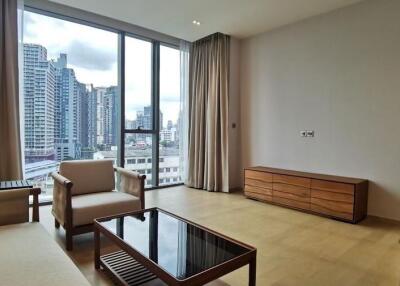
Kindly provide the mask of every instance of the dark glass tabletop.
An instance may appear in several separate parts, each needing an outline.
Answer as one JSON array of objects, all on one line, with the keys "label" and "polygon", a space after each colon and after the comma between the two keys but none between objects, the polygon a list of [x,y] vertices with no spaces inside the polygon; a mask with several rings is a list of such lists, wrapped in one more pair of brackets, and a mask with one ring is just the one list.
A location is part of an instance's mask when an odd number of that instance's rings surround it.
[{"label": "dark glass tabletop", "polygon": [[138,215],[128,215],[108,220],[100,220],[99,223],[109,231],[122,239],[130,246],[147,258],[158,264],[162,268],[176,278],[182,280],[187,278],[253,250],[249,247],[236,243],[188,222],[160,209],[150,209],[145,211]]}]

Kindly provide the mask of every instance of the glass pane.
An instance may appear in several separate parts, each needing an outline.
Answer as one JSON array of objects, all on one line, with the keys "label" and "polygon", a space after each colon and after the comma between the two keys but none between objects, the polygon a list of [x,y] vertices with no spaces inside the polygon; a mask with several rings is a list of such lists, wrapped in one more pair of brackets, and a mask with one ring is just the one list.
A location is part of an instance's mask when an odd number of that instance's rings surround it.
[{"label": "glass pane", "polygon": [[152,53],[152,44],[149,42],[130,37],[125,37],[125,125],[126,129],[144,129],[149,130],[153,128],[152,123],[151,92],[151,73],[152,63],[151,59]]},{"label": "glass pane", "polygon": [[125,134],[125,163],[124,168],[131,170],[136,171],[141,174],[146,175],[145,187],[152,187],[152,144],[153,139],[151,134]]},{"label": "glass pane", "polygon": [[182,182],[180,174],[179,138],[179,132],[180,90],[180,55],[179,50],[160,45],[160,122],[160,139],[159,152],[160,156],[159,171],[159,185],[165,185],[176,184]]},{"label": "glass pane", "polygon": [[41,201],[52,199],[53,181],[49,174],[57,169],[61,160],[96,159],[108,158],[107,152],[116,152],[117,144],[117,116],[119,92],[118,83],[118,34],[91,27],[31,12],[24,11],[24,47],[23,94],[21,116],[21,128],[24,132],[25,178],[42,187]]},{"label": "glass pane", "polygon": [[[170,215],[160,210],[146,210],[143,215],[131,216],[124,216],[106,221],[100,223],[109,231],[122,239],[140,253],[164,269],[177,279],[185,279],[249,252],[253,250],[233,242],[211,232],[200,228],[192,224]],[[117,225],[121,223],[123,227],[117,229]]]}]

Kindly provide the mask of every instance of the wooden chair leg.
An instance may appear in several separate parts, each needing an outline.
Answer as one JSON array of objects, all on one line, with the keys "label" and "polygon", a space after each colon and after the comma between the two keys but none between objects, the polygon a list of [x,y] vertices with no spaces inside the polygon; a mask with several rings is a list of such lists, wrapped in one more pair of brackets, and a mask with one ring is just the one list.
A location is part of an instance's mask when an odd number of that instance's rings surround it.
[{"label": "wooden chair leg", "polygon": [[68,230],[66,230],[66,250],[68,251],[72,251],[73,249],[73,239],[72,232]]},{"label": "wooden chair leg", "polygon": [[55,228],[59,229],[58,228],[60,227],[60,223],[56,220],[58,219],[54,219],[55,224]]}]

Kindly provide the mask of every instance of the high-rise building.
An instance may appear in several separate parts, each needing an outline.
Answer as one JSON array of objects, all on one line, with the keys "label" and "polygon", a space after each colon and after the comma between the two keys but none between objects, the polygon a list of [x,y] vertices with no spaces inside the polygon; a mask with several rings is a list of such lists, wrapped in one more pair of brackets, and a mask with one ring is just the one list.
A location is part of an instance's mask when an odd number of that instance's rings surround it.
[{"label": "high-rise building", "polygon": [[89,146],[89,116],[88,112],[89,106],[89,94],[88,89],[87,89],[85,84],[79,83],[78,84],[78,94],[79,106],[80,120],[78,129],[79,133],[79,137],[78,141],[80,142],[82,147],[86,147],[85,148]]},{"label": "high-rise building", "polygon": [[149,107],[144,107],[143,111],[137,111],[137,120],[136,118],[137,124],[137,128],[144,129],[151,129],[152,127],[152,111],[151,107],[147,106]]},{"label": "high-rise building", "polygon": [[126,129],[136,129],[136,120],[127,120],[129,119],[125,120],[125,125]]},{"label": "high-rise building", "polygon": [[[152,108],[151,106],[145,106],[142,111],[137,111],[136,118],[136,128],[144,129],[145,130],[149,130],[153,129]],[[136,140],[139,141],[148,141],[148,135],[142,134],[136,134]],[[163,129],[163,113],[160,111],[159,115],[160,129]]]},{"label": "high-rise building", "polygon": [[24,44],[24,128],[25,150],[25,162],[29,163],[46,160],[53,160],[55,156],[54,133],[54,116],[55,96],[54,92],[55,88],[55,69],[52,63],[47,60],[47,51],[45,47],[34,44]]},{"label": "high-rise building", "polygon": [[[137,128],[139,128],[147,130],[152,129],[152,107],[150,106],[145,106],[143,109],[143,111],[137,111],[137,118],[136,120]],[[159,117],[160,123],[160,129],[162,129],[163,125],[163,114],[160,110]]]},{"label": "high-rise building", "polygon": [[160,119],[159,126],[160,130],[164,129],[163,128],[163,114],[160,109],[159,116],[159,121]]},{"label": "high-rise building", "polygon": [[107,88],[104,94],[103,99],[103,124],[104,136],[103,143],[107,145],[116,146],[117,144],[117,106],[118,86],[112,86]]},{"label": "high-rise building", "polygon": [[164,142],[167,143],[172,142],[176,142],[177,140],[177,131],[175,127],[170,128],[172,129],[166,129],[160,130],[160,142]]},{"label": "high-rise building", "polygon": [[103,121],[104,115],[104,96],[106,92],[107,88],[103,87],[96,87],[95,90],[96,90],[97,108],[97,122],[96,126],[97,130],[97,141],[96,141],[98,145],[104,144],[104,119]]},{"label": "high-rise building", "polygon": [[[172,120],[168,120],[167,125],[167,129],[170,130],[171,130],[172,127],[173,129],[173,124]],[[163,129],[162,127],[161,129]]]},{"label": "high-rise building", "polygon": [[88,147],[91,148],[95,148],[97,145],[97,90],[92,86],[94,85],[90,85],[87,87],[88,91],[88,112],[87,110],[88,116]]},{"label": "high-rise building", "polygon": [[60,57],[54,63],[56,70],[55,107],[56,105],[55,122],[55,139],[57,160],[78,159],[81,157],[81,146],[79,141],[80,137],[79,129],[81,120],[80,88],[80,84],[76,79],[74,70],[70,68],[67,68],[67,54],[60,54]]}]

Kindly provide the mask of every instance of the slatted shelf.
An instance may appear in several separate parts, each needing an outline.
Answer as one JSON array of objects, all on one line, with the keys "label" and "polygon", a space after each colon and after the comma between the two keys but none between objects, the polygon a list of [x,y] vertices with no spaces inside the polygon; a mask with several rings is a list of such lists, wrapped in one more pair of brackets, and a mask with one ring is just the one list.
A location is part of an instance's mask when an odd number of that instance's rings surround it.
[{"label": "slatted shelf", "polygon": [[31,182],[27,180],[20,180],[16,181],[1,181],[0,184],[0,190],[9,189],[29,188],[30,188],[34,187],[33,186]]},{"label": "slatted shelf", "polygon": [[101,262],[115,274],[121,280],[127,285],[132,286],[137,286],[151,281],[158,278],[125,252],[121,250],[109,254],[103,255],[100,258]]}]

